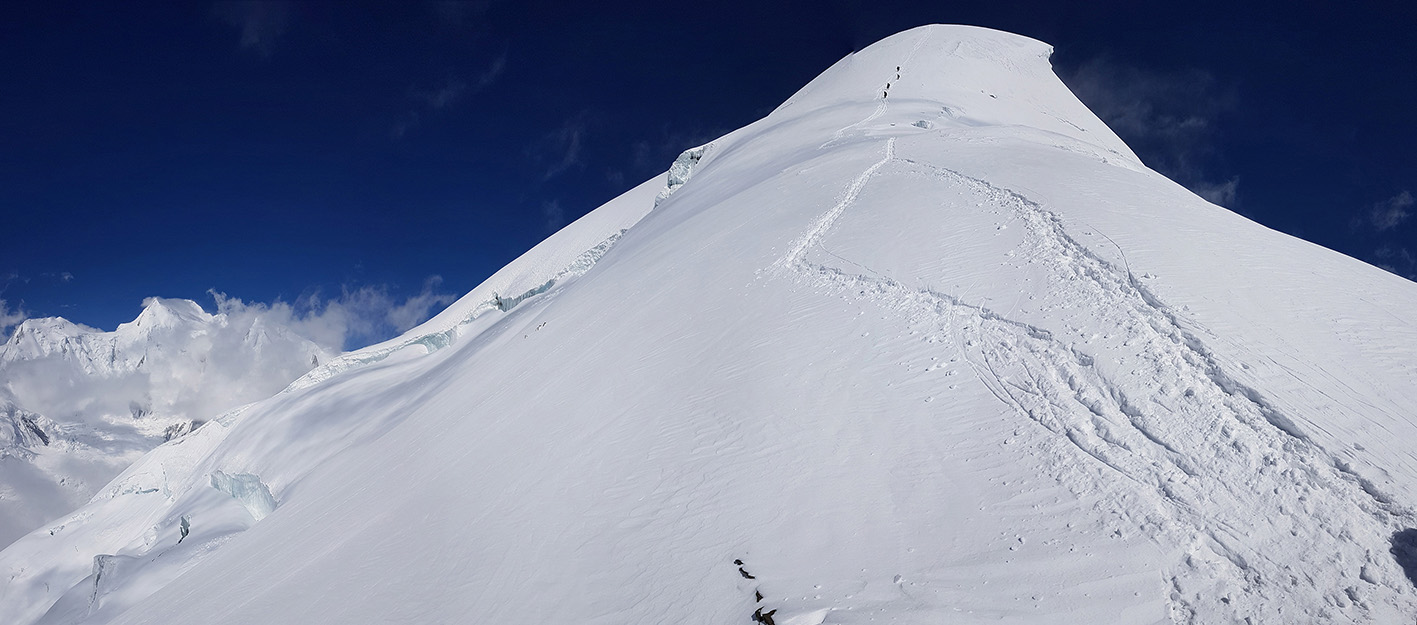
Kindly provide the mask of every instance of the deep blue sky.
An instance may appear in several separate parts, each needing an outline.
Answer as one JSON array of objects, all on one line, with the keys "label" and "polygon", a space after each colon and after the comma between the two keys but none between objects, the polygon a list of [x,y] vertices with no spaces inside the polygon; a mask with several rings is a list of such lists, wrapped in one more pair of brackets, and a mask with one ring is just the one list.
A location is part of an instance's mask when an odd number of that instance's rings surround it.
[{"label": "deep blue sky", "polygon": [[615,3],[482,2],[31,3],[8,7],[0,29],[0,291],[8,314],[58,315],[107,329],[133,318],[145,296],[188,297],[211,307],[208,288],[257,303],[377,288],[397,299],[418,294],[430,276],[442,276],[435,290],[460,295],[557,228],[664,168],[678,152],[759,118],[836,60],[889,34],[924,23],[966,23],[1013,31],[1052,43],[1058,73],[1156,169],[1262,223],[1412,277],[1417,271],[1417,220],[1407,219],[1417,187],[1417,17],[1395,3],[1290,2],[1240,8],[1219,4],[818,1],[806,2]]}]

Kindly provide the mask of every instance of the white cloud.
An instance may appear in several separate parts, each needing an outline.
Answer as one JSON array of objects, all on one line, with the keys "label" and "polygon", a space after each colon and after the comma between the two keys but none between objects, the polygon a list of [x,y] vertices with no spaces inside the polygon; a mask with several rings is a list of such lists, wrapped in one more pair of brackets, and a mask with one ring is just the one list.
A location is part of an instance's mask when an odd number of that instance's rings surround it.
[{"label": "white cloud", "polygon": [[1215,205],[1230,207],[1236,200],[1239,181],[1239,177],[1234,177],[1227,181],[1222,183],[1195,182],[1189,187],[1193,192]]},{"label": "white cloud", "polygon": [[253,314],[263,316],[269,324],[283,327],[329,350],[342,351],[385,340],[410,329],[426,320],[439,309],[456,300],[456,295],[439,291],[442,281],[440,276],[432,276],[426,280],[419,294],[400,299],[393,295],[387,286],[344,287],[338,297],[327,298],[316,292],[304,296],[291,303],[278,300],[271,303],[247,302],[212,291],[219,312],[231,315]]},{"label": "white cloud", "polygon": [[440,310],[455,301],[457,297],[453,294],[436,292],[443,279],[437,275],[428,277],[420,294],[408,298],[401,304],[392,307],[384,315],[385,322],[397,332],[405,332],[427,320],[435,313],[435,309]]},{"label": "white cloud", "polygon": [[[450,77],[438,86],[431,89],[412,88],[410,97],[422,104],[418,107],[408,110],[398,117],[391,128],[390,137],[396,140],[402,139],[410,132],[418,128],[424,119],[420,112],[438,112],[453,108],[456,104],[470,95],[481,91],[496,81],[504,70],[508,55],[504,51],[478,76],[472,85],[460,77]],[[431,120],[436,118],[430,113],[427,117]]]},{"label": "white cloud", "polygon": [[1169,72],[1148,71],[1103,57],[1099,57],[1080,66],[1067,77],[1067,83],[1077,96],[1115,131],[1123,135],[1186,139],[1210,131],[1218,114],[1228,105],[1228,98],[1218,93],[1215,78],[1208,72],[1194,69]]},{"label": "white cloud", "polygon": [[1234,91],[1223,86],[1212,73],[1197,69],[1151,71],[1100,56],[1060,75],[1076,95],[1154,169],[1216,204],[1230,207],[1237,198],[1238,178],[1232,177],[1220,183],[1213,180],[1210,170],[1221,160],[1215,149],[1220,135],[1219,122],[1222,116],[1235,105]]},{"label": "white cloud", "polygon": [[13,310],[10,309],[6,300],[0,298],[0,341],[8,339],[11,333],[16,326],[28,318],[28,315],[18,307]]},{"label": "white cloud", "polygon": [[[213,291],[217,315],[210,317],[193,315],[188,302],[149,298],[144,305],[163,305],[179,311],[178,322],[129,326],[121,336],[81,327],[89,335],[54,352],[26,351],[27,357],[0,363],[0,401],[9,402],[60,424],[60,436],[74,445],[89,445],[116,462],[109,474],[93,469],[97,487],[121,469],[120,461],[155,445],[170,425],[189,420],[208,421],[233,408],[271,396],[346,346],[355,346],[409,329],[427,318],[437,307],[453,301],[453,295],[439,292],[441,280],[435,276],[428,279],[419,293],[407,298],[395,297],[390,288],[369,286],[343,290],[339,297],[327,300],[312,296],[297,302],[249,303]],[[26,316],[0,299],[0,322],[6,329]]]},{"label": "white cloud", "polygon": [[1374,251],[1374,256],[1380,261],[1374,264],[1380,268],[1412,280],[1417,280],[1417,258],[1411,251],[1404,247],[1383,246]]},{"label": "white cloud", "polygon": [[478,76],[477,87],[479,90],[487,87],[494,83],[501,75],[505,68],[507,61],[507,52],[503,51],[498,57],[494,58],[488,67]]},{"label": "white cloud", "polygon": [[557,200],[542,202],[542,214],[544,218],[546,227],[551,232],[555,232],[565,225],[565,216],[564,211]]},{"label": "white cloud", "polygon": [[[68,350],[46,356],[9,362],[0,376],[21,406],[60,421],[85,423],[110,432],[122,427],[128,417],[151,414],[167,418],[131,424],[155,426],[158,434],[171,418],[206,420],[236,406],[272,395],[319,363],[332,358],[338,351],[314,344],[288,327],[280,312],[262,306],[245,306],[226,300],[225,315],[205,323],[147,326],[139,344],[120,341],[109,344],[116,361],[86,359],[86,350]],[[100,341],[98,356],[109,354]],[[128,435],[123,435],[126,442],[134,440]]]},{"label": "white cloud", "polygon": [[581,114],[564,122],[558,129],[542,137],[542,139],[528,149],[528,155],[546,165],[542,180],[549,180],[576,166],[583,165],[580,154],[587,127],[586,114]]},{"label": "white cloud", "polygon": [[1369,212],[1369,222],[1379,231],[1392,229],[1407,219],[1410,215],[1409,210],[1414,204],[1414,198],[1409,191],[1405,190],[1390,198],[1375,204]]}]

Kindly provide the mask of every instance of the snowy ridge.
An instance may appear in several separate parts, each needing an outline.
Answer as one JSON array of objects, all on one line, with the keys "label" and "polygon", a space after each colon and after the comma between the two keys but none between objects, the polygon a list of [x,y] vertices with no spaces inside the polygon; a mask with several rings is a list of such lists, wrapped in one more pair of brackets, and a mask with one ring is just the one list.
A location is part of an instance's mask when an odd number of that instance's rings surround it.
[{"label": "snowy ridge", "polygon": [[833,66],[765,119],[712,142],[665,199],[668,176],[645,183],[544,242],[424,326],[225,416],[144,456],[85,507],[0,551],[0,621],[20,623],[272,622],[759,623],[814,625],[880,622],[1337,623],[1406,622],[1417,616],[1417,416],[1417,288],[1376,269],[1261,227],[1207,203],[1146,168],[1050,74],[1045,43],[975,27],[929,26],[895,35]]},{"label": "snowy ridge", "polygon": [[584,252],[546,281],[517,295],[505,297],[494,292],[492,298],[478,303],[454,326],[444,330],[422,334],[411,338],[406,335],[395,340],[391,346],[388,341],[374,348],[367,348],[344,354],[313,370],[292,383],[286,390],[296,390],[316,384],[345,371],[379,362],[407,348],[416,347],[424,349],[423,354],[430,353],[451,345],[466,332],[476,332],[470,326],[484,314],[495,311],[506,312],[527,299],[547,292],[559,282],[582,275],[586,272],[615,244],[626,230],[620,230]]},{"label": "snowy ridge", "polygon": [[[497,296],[520,294],[533,290],[575,265],[581,256],[634,225],[654,208],[653,197],[668,185],[664,177],[655,177],[628,191],[555,233],[509,264],[432,319],[406,333],[405,337],[427,335],[446,331],[473,317],[476,311]],[[404,337],[399,337],[365,349],[380,350],[403,341]]]},{"label": "snowy ridge", "polygon": [[[463,335],[477,333],[481,328],[469,326],[485,313],[495,311],[506,312],[527,298],[544,293],[558,282],[584,274],[616,243],[626,230],[640,220],[678,186],[656,177],[634,188],[554,234],[496,273],[435,317],[397,338],[345,354],[313,370],[291,384],[290,390],[307,387],[354,368],[378,362],[408,348],[420,349],[426,354],[450,345]],[[692,167],[684,167],[680,184],[687,178]],[[570,250],[581,250],[572,255]]]},{"label": "snowy ridge", "polygon": [[163,334],[172,334],[179,338],[202,333],[207,325],[224,323],[224,318],[206,313],[200,306],[190,300],[149,298],[135,321],[122,324],[113,332],[104,332],[76,324],[62,318],[29,319],[20,324],[7,342],[0,349],[0,366],[49,357],[63,358],[75,364],[87,373],[101,375],[118,375],[130,372],[142,366],[150,350],[162,349]]}]

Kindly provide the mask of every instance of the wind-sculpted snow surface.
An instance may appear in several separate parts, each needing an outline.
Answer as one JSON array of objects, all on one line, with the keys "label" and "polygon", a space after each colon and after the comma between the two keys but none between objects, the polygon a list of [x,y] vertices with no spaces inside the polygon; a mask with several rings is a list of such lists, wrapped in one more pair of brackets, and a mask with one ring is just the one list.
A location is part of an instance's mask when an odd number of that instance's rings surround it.
[{"label": "wind-sculpted snow surface", "polygon": [[1417,615],[1417,455],[1417,288],[1381,271],[1256,225],[1207,203],[1147,169],[1050,74],[1045,44],[981,28],[933,26],[900,33],[838,63],[769,116],[682,160],[672,195],[667,176],[644,184],[547,240],[429,323],[153,451],[76,513],[0,553],[0,621],[22,623],[266,622],[755,623],[1332,623],[1409,622]]},{"label": "wind-sculpted snow surface", "polygon": [[[1119,500],[1104,511],[1182,549],[1186,558],[1164,574],[1172,584],[1171,617],[1178,622],[1228,622],[1250,615],[1268,623],[1333,614],[1326,610],[1376,598],[1364,579],[1390,559],[1374,549],[1415,516],[1311,441],[1257,391],[1233,380],[1199,339],[1181,328],[1175,315],[1129,273],[1098,258],[1066,233],[1058,217],[1025,197],[951,170],[893,157],[895,138],[885,140],[885,156],[854,181],[842,202],[829,210],[782,262],[821,284],[887,307],[922,332],[925,341],[953,344],[974,375],[1002,402],[1058,438],[1035,441],[1051,456],[1056,476],[1081,496],[1106,490]],[[874,178],[882,185],[925,187],[917,197],[963,196],[956,205],[987,220],[1002,218],[1024,229],[1015,257],[1038,268],[1049,289],[1029,298],[1040,311],[1068,310],[1086,302],[1092,327],[1111,332],[1101,338],[1110,356],[1137,368],[1121,380],[1096,368],[1096,351],[1056,337],[1053,332],[926,286],[911,287],[829,251],[822,265],[807,260],[808,251],[836,248],[827,232]],[[1091,485],[1077,451],[1115,472],[1119,484]],[[869,216],[879,228],[908,227],[908,222],[881,224],[896,212],[888,209]],[[1285,544],[1297,540],[1307,548],[1291,554]],[[1401,594],[1383,600],[1410,608]],[[1289,595],[1300,585],[1309,588],[1300,598]],[[1078,328],[1063,324],[1065,333],[1076,336]]]}]

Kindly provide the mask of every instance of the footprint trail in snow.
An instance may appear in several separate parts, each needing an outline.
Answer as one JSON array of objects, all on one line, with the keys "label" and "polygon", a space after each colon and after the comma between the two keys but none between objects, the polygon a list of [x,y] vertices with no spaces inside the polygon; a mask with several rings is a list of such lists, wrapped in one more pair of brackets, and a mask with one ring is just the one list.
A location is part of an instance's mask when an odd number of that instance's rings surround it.
[{"label": "footprint trail in snow", "polygon": [[[1266,623],[1295,618],[1366,622],[1379,601],[1409,612],[1417,605],[1387,547],[1394,533],[1414,524],[1413,512],[1398,505],[1313,442],[1256,391],[1234,380],[1179,318],[1125,270],[1103,260],[1068,235],[1059,217],[1025,196],[951,170],[897,156],[897,138],[885,139],[881,156],[849,183],[840,201],[821,215],[775,264],[818,285],[874,301],[911,327],[925,327],[927,340],[955,346],[984,385],[1003,403],[1038,426],[1031,431],[1051,457],[1057,479],[1078,495],[1101,494],[1099,510],[1155,537],[1175,555],[1169,575],[1171,617],[1178,622],[1222,622],[1252,617]],[[1042,329],[942,291],[903,284],[826,250],[822,243],[867,188],[893,178],[923,179],[977,200],[972,210],[995,210],[1019,220],[1027,230],[1018,253],[1023,261],[1045,268],[1049,281],[1040,306],[1083,310],[1113,334],[1086,352]],[[1104,373],[1094,360],[1102,357],[1129,362],[1128,374]],[[1085,464],[1100,463],[1118,480],[1100,480]],[[858,127],[883,114],[885,103]]]}]

